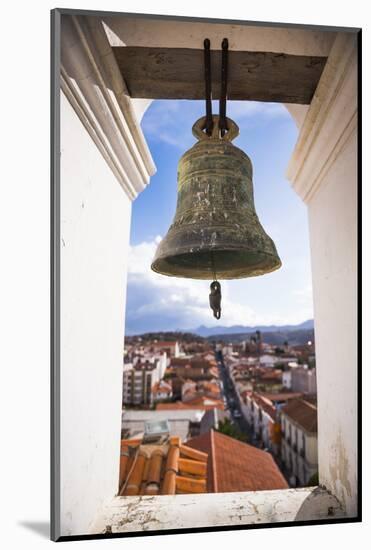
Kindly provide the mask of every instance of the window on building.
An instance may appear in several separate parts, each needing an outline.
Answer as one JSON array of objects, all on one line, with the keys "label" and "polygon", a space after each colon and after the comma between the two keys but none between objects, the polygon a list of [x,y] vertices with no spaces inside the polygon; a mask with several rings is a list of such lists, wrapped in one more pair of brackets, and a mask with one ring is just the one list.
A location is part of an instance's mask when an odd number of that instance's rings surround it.
[{"label": "window on building", "polygon": [[304,433],[302,433],[302,444],[301,455],[302,455],[304,459],[306,455],[306,439]]}]

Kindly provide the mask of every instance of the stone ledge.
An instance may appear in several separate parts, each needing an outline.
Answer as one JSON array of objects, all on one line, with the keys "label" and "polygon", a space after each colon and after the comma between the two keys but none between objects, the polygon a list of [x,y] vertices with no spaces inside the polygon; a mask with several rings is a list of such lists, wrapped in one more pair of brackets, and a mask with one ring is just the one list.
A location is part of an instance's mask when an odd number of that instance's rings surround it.
[{"label": "stone ledge", "polygon": [[115,533],[125,533],[137,531],[155,531],[173,529],[182,529],[262,524],[284,522],[318,520],[344,517],[344,513],[338,500],[325,489],[320,487],[237,493],[162,496],[116,497],[106,505],[94,524],[91,532],[96,534],[108,531]]}]

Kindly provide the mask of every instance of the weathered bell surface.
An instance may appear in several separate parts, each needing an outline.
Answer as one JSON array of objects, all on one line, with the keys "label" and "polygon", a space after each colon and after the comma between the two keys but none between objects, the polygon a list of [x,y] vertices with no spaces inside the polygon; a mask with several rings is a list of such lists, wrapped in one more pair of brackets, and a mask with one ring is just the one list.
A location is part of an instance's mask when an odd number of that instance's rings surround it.
[{"label": "weathered bell surface", "polygon": [[256,214],[253,197],[252,172],[252,165],[248,156],[230,142],[240,133],[238,127],[231,119],[227,119],[228,132],[220,138],[218,116],[213,116],[213,131],[211,137],[205,133],[206,117],[200,119],[194,124],[192,132],[200,140],[180,158],[178,169],[178,193],[176,214],[166,236],[160,243],[151,267],[155,271],[164,275],[198,279],[234,279],[261,275],[276,270],[282,265],[272,240],[265,232]]}]

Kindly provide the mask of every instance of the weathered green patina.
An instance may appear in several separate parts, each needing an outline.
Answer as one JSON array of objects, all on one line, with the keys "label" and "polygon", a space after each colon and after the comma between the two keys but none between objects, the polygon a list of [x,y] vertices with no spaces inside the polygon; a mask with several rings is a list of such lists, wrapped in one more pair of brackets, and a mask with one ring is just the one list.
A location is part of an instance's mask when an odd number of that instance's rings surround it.
[{"label": "weathered green patina", "polygon": [[252,165],[248,156],[230,142],[240,133],[238,127],[231,119],[227,119],[228,131],[224,136],[220,137],[218,116],[213,116],[213,133],[209,136],[204,132],[206,117],[199,119],[194,125],[192,131],[199,141],[181,157],[178,167],[178,193],[176,214],[167,234],[159,245],[151,267],[156,272],[170,276],[200,279],[235,279],[261,275],[276,270],[282,265],[272,240],[265,232],[256,214],[253,195],[252,174]]}]

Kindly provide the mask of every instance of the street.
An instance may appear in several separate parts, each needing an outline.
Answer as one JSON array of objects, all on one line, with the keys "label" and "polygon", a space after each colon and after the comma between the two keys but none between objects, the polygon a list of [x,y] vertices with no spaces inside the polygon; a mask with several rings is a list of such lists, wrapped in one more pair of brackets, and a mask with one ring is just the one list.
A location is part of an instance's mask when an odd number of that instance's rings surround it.
[{"label": "street", "polygon": [[232,422],[238,427],[240,431],[248,436],[250,443],[252,439],[251,430],[242,413],[239,400],[228,370],[224,363],[223,356],[221,351],[215,351],[215,354],[218,365],[219,373],[223,386],[223,394],[227,402],[227,407],[230,413]]}]

